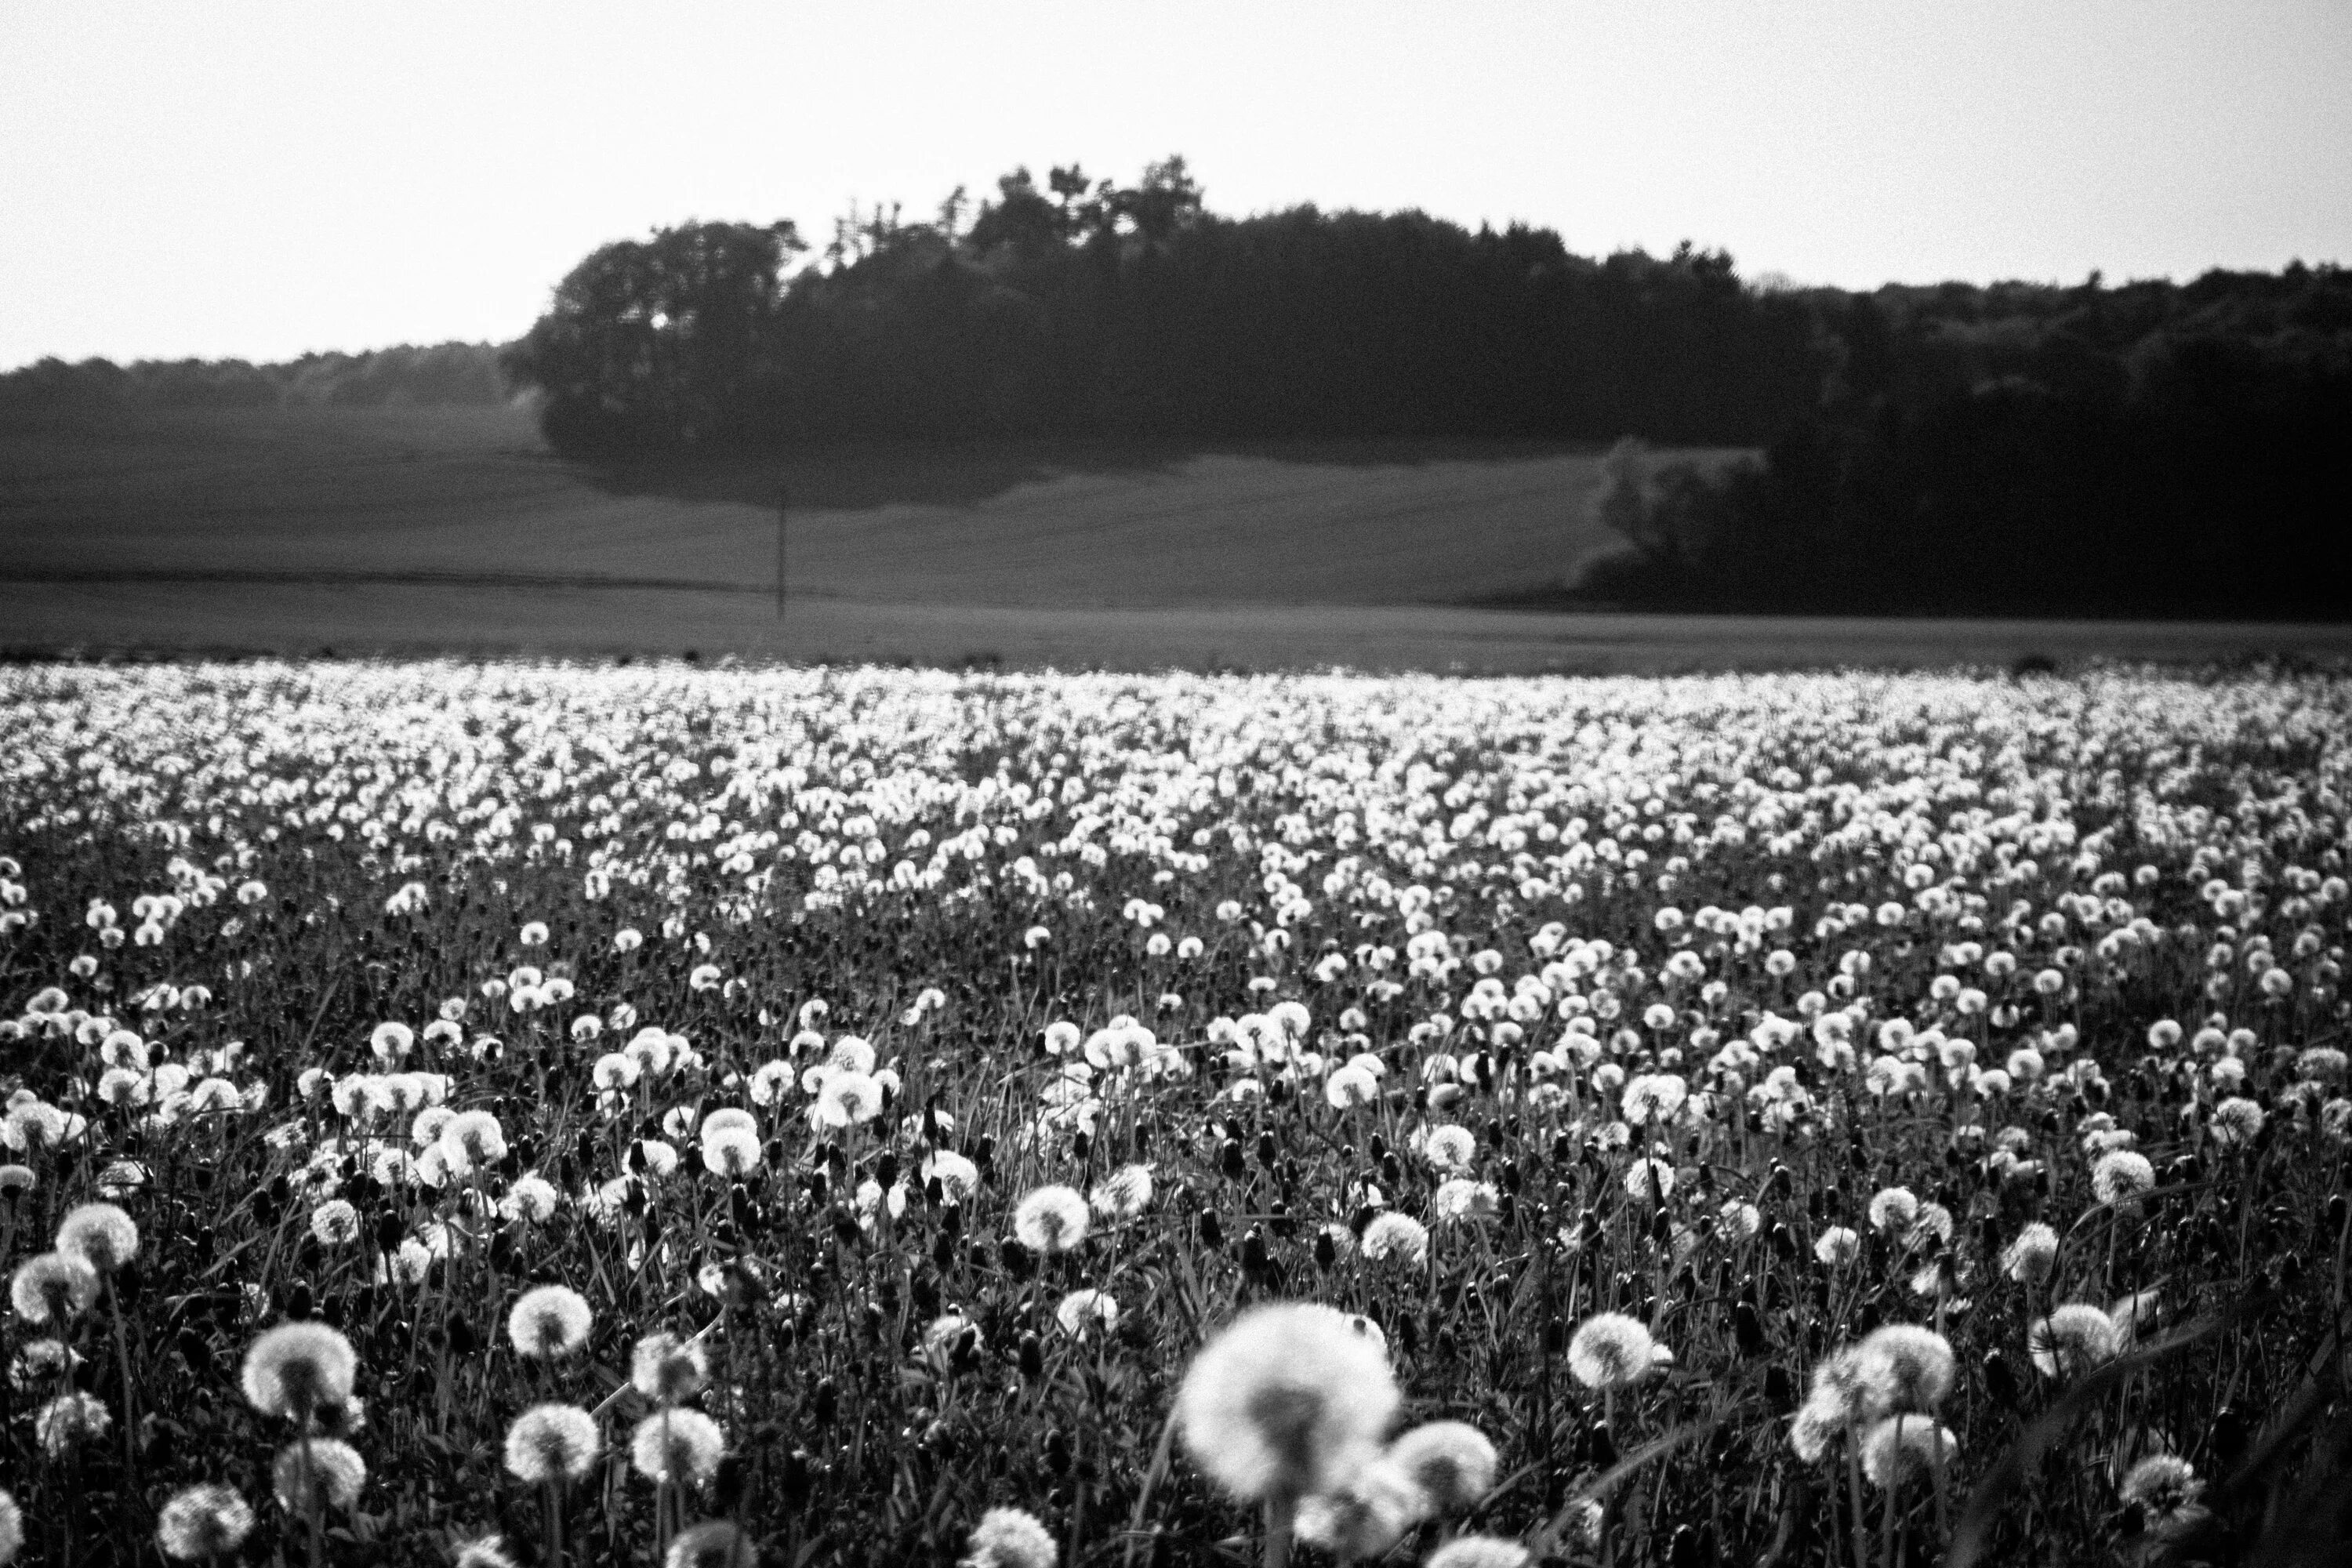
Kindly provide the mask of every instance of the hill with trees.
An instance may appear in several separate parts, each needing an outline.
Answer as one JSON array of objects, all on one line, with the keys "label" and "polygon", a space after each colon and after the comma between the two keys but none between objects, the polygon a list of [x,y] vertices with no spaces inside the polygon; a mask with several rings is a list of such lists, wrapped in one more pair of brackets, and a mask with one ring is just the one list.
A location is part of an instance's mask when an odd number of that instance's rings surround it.
[{"label": "hill with trees", "polygon": [[853,207],[820,251],[794,223],[688,223],[597,248],[559,283],[549,309],[520,342],[308,356],[289,364],[44,363],[0,379],[0,407],[119,404],[131,406],[447,405],[535,398],[547,440],[563,456],[607,467],[771,456],[836,442],[1144,439],[1209,444],[1277,439],[1475,438],[1756,448],[1752,463],[1678,466],[1624,447],[1599,510],[1626,544],[1561,591],[1565,600],[1679,608],[1885,613],[2345,616],[2352,559],[2352,275],[2334,264],[2168,281],[1893,285],[1872,291],[1759,287],[1718,250],[1577,256],[1549,229],[1465,227],[1414,211],[1216,215],[1181,158],[1170,157],[1126,185],[1070,166],[1012,172],[976,206],[960,188],[928,220]]}]

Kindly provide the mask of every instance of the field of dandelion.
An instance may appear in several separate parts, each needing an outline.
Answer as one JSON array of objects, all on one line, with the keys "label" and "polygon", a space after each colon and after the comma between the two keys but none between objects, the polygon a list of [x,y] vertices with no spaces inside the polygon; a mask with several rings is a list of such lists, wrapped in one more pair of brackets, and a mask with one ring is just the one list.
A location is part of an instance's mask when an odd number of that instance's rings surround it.
[{"label": "field of dandelion", "polygon": [[0,1396],[0,1562],[539,1564],[1656,1563],[2323,1563],[2347,1538],[2345,840],[2352,677],[2268,669],[1573,679],[1056,675],[446,662],[15,666],[0,673],[0,1252],[12,1280]]}]

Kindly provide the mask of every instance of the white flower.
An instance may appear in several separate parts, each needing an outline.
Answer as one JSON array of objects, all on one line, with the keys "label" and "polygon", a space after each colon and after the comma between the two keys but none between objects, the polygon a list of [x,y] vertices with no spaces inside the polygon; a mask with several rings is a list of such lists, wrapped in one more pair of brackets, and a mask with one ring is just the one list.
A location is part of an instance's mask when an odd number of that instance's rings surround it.
[{"label": "white flower", "polygon": [[1047,1255],[1069,1251],[1083,1242],[1089,1229],[1089,1208],[1085,1199],[1072,1188],[1057,1184],[1040,1187],[1026,1194],[1016,1207],[1013,1219],[1015,1237],[1031,1251]]},{"label": "white flower", "polygon": [[1225,1491],[1244,1500],[1301,1497],[1321,1489],[1343,1459],[1379,1440],[1401,1397],[1382,1349],[1352,1330],[1345,1314],[1316,1304],[1285,1303],[1253,1308],[1219,1332],[1195,1358],[1179,1392],[1176,1415],[1182,1441],[1196,1463]]}]

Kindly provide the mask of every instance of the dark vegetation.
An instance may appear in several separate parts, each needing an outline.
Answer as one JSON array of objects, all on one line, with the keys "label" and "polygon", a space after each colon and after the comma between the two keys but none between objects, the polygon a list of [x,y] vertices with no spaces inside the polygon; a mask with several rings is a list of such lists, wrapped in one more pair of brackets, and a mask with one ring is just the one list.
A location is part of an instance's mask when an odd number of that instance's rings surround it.
[{"label": "dark vegetation", "polygon": [[499,348],[487,343],[448,342],[431,346],[403,345],[359,353],[311,353],[290,362],[257,365],[242,360],[140,361],[124,367],[100,358],[71,363],[51,357],[0,377],[0,411],[124,409],[259,409],[281,407],[423,407],[497,405],[518,395],[499,363]]},{"label": "dark vegetation", "polygon": [[1708,611],[2339,617],[2352,567],[2352,277],[2335,265],[2166,282],[1891,286],[1869,293],[1757,287],[1719,250],[1578,257],[1549,229],[1468,229],[1423,215],[1294,210],[1239,219],[1213,215],[1181,157],[1126,185],[1055,167],[1044,184],[1018,169],[974,209],[959,189],[928,222],[854,207],[818,257],[795,224],[690,223],[598,248],[559,284],[550,310],[520,342],[311,356],[287,365],[44,363],[0,379],[0,405],[73,400],[148,406],[494,403],[528,389],[558,452],[608,467],[764,455],[841,441],[1502,438],[1754,447],[1765,455],[1746,468],[1660,466],[1628,449],[1603,510],[1627,544],[1564,588],[1562,599]]}]

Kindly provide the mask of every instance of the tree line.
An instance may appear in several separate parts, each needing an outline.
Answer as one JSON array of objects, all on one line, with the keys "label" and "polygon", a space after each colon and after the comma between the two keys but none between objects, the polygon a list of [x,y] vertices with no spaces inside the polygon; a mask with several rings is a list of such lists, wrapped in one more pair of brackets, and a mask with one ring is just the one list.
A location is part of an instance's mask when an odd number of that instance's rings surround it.
[{"label": "tree line", "polygon": [[270,364],[45,363],[0,379],[0,405],[74,400],[152,405],[501,402],[528,392],[557,451],[600,463],[764,453],[802,443],[871,439],[1461,437],[1748,447],[1760,455],[1731,465],[1659,462],[1639,444],[1616,452],[1600,510],[1626,546],[1580,573],[1572,596],[1654,606],[1871,612],[2343,615],[2352,477],[2352,276],[2336,265],[2208,274],[2189,282],[1891,286],[1870,291],[1759,286],[1715,249],[1580,257],[1542,227],[1469,228],[1413,211],[1216,215],[1182,158],[1170,157],[1125,184],[1069,166],[1009,173],[976,205],[960,189],[919,220],[894,204],[837,217],[821,248],[793,223],[690,222],[598,247],[567,275],[529,334],[505,349],[453,343]]},{"label": "tree line", "polygon": [[2352,581],[2352,273],[2295,265],[2275,274],[2214,271],[2180,285],[1890,289],[1867,295],[1815,295],[1827,353],[1819,403],[1773,435],[1759,458],[1727,467],[1658,462],[1633,445],[1612,453],[1601,511],[1631,548],[1587,574],[1586,595],[1657,606],[1890,613],[2346,617]]},{"label": "tree line", "polygon": [[262,408],[299,406],[354,407],[488,405],[511,402],[521,391],[502,368],[500,344],[450,342],[433,345],[404,345],[368,352],[310,353],[290,362],[257,364],[243,360],[140,361],[125,365],[99,357],[70,363],[52,356],[0,377],[0,408],[82,410],[96,408]]},{"label": "tree line", "polygon": [[1591,437],[1634,429],[1662,441],[1751,443],[1805,407],[1818,378],[1811,310],[1740,286],[1727,256],[1684,248],[1663,259],[1631,251],[1598,260],[1570,255],[1556,233],[1522,226],[1473,231],[1419,214],[1326,213],[1311,206],[1241,220],[1214,216],[1181,158],[1170,158],[1128,186],[1056,167],[1042,187],[1025,168],[999,180],[997,195],[971,210],[959,192],[926,222],[891,207],[839,219],[820,259],[795,225],[690,224],[600,247],[562,281],[551,309],[506,358],[510,374],[544,395],[546,433],[559,449],[589,456],[742,448],[839,438],[1428,437]]}]

